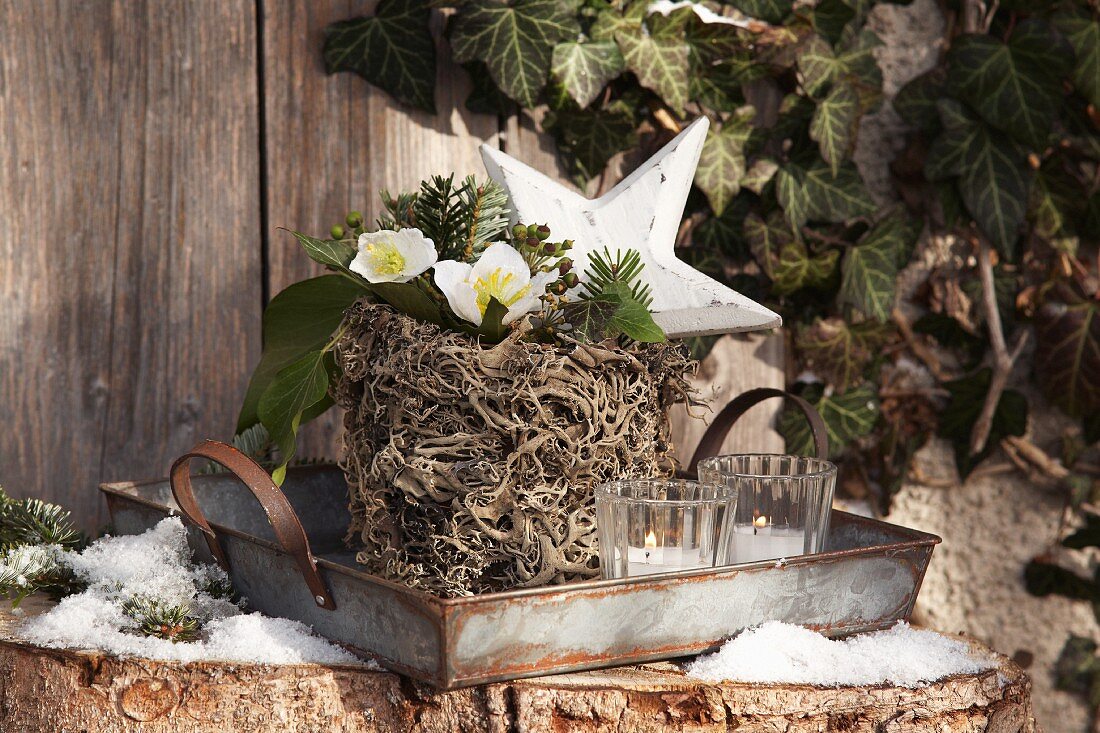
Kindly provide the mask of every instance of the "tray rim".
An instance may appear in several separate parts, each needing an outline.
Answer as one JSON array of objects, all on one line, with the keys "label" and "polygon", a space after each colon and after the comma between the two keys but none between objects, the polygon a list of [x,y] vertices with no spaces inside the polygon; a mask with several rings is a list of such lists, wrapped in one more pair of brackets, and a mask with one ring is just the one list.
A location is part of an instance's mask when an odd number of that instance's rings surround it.
[{"label": "tray rim", "polygon": [[[619,588],[626,592],[639,587],[672,587],[706,576],[722,577],[734,575],[743,571],[775,567],[778,561],[770,560],[631,578],[586,580],[565,584],[523,588],[465,596],[443,597],[425,590],[410,587],[316,555],[316,560],[319,567],[397,592],[407,597],[418,605],[448,616],[455,610],[483,604],[493,604],[514,599],[544,596],[549,600],[555,596],[587,591],[597,593]],[[843,517],[845,522],[888,528],[911,538],[902,541],[845,550],[838,550],[786,558],[785,567],[856,557],[867,554],[890,554],[911,549],[933,547],[943,541],[938,535],[833,508],[832,512]],[[168,484],[168,478],[100,483],[99,488],[110,504],[112,499],[134,502],[170,516],[182,516],[179,511],[126,490],[156,484]],[[282,555],[288,554],[276,543],[211,521],[211,526],[217,531],[244,541],[254,543]],[[334,469],[333,463],[302,467],[299,471],[319,472]],[[918,593],[924,574],[917,582]]]}]

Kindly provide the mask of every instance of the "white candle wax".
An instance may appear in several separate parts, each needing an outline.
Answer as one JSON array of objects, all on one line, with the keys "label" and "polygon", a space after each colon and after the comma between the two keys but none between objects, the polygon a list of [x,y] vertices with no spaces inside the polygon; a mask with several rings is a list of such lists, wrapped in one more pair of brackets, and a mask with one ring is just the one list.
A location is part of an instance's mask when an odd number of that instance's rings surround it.
[{"label": "white candle wax", "polygon": [[628,547],[628,576],[632,577],[652,574],[673,572],[698,568],[709,567],[710,563],[701,557],[702,553],[698,549],[688,550],[676,547],[660,548],[644,548]]},{"label": "white candle wax", "polygon": [[734,526],[732,564],[736,564],[802,556],[805,551],[805,530],[769,526],[757,527],[752,524]]}]

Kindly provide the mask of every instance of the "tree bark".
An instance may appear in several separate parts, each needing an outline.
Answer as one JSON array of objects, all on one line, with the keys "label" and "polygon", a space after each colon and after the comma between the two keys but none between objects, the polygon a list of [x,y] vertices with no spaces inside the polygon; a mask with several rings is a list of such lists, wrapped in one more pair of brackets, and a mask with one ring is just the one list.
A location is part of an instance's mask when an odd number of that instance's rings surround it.
[{"label": "tree bark", "polygon": [[630,731],[839,731],[852,732],[935,731],[939,733],[1036,731],[1030,699],[1030,681],[1018,666],[999,656],[1000,667],[981,674],[956,676],[919,689],[872,687],[819,688],[797,685],[710,684],[686,678],[674,664],[664,663],[553,676],[440,693],[399,676],[358,666],[264,665],[221,663],[182,664],[110,657],[96,652],[47,650],[18,640],[12,617],[0,620],[0,730],[28,733],[188,733],[257,732],[406,733],[520,733],[614,733]]}]

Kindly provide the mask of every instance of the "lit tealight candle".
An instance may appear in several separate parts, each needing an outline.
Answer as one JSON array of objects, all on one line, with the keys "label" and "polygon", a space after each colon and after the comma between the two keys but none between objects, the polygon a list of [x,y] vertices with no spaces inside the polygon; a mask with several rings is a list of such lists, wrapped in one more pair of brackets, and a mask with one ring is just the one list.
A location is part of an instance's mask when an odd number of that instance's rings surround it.
[{"label": "lit tealight candle", "polygon": [[778,527],[770,524],[766,515],[761,515],[754,518],[751,523],[735,525],[734,529],[732,563],[737,564],[795,557],[805,554],[806,531],[802,529],[792,529],[788,527]]}]

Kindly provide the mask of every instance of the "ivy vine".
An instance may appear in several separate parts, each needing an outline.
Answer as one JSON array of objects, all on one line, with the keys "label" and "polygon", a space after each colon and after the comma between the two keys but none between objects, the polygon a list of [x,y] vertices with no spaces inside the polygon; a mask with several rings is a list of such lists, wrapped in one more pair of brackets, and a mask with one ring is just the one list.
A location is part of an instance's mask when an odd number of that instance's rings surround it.
[{"label": "ivy vine", "polygon": [[[356,71],[406,105],[434,112],[436,46],[429,25],[434,8],[450,5],[445,28],[453,61],[466,67],[473,81],[469,109],[503,115],[537,108],[573,180],[591,189],[618,153],[648,155],[694,117],[706,115],[712,120],[678,246],[684,260],[782,313],[791,336],[797,388],[819,408],[829,427],[830,452],[843,462],[846,488],[879,501],[883,509],[909,470],[911,455],[934,433],[952,441],[963,477],[1004,440],[1021,440],[1027,428],[1028,399],[1007,387],[1012,369],[1028,373],[1053,403],[1082,422],[1078,443],[1100,440],[1100,302],[1097,263],[1100,218],[1100,25],[1096,0],[947,2],[948,37],[939,62],[884,103],[882,73],[875,57],[881,41],[868,26],[875,0],[729,0],[716,4],[591,0],[469,0],[441,4],[418,0],[381,0],[374,15],[336,22],[327,29],[323,52],[328,72]],[[853,160],[862,121],[886,102],[912,127],[906,147],[892,163],[892,204],[872,195]],[[790,451],[808,451],[809,439],[798,420],[780,421]],[[698,355],[707,353],[709,339],[693,343]]]}]

